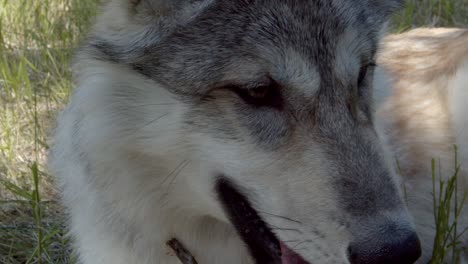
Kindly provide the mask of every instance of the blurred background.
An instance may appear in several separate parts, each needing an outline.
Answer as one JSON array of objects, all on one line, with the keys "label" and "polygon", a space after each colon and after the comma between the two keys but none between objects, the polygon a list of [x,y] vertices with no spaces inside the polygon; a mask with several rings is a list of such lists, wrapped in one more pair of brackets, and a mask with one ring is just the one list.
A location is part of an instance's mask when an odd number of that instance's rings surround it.
[{"label": "blurred background", "polygon": [[[69,248],[63,212],[58,203],[58,196],[53,184],[53,179],[48,173],[46,167],[46,154],[50,143],[48,139],[57,113],[67,102],[73,87],[70,70],[70,64],[74,48],[82,41],[99,10],[99,0],[0,0],[0,264],[21,263],[76,263]],[[423,26],[434,27],[468,27],[468,0],[407,0],[405,9],[398,13],[394,18],[391,30],[396,33]]]}]

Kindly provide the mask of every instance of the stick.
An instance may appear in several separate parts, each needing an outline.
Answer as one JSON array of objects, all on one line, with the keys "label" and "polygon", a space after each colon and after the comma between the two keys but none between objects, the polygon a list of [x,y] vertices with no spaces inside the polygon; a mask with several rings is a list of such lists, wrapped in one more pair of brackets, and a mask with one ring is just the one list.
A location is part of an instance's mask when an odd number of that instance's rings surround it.
[{"label": "stick", "polygon": [[177,239],[173,239],[169,241],[168,240],[167,244],[176,254],[182,264],[198,264],[194,257],[191,254]]}]

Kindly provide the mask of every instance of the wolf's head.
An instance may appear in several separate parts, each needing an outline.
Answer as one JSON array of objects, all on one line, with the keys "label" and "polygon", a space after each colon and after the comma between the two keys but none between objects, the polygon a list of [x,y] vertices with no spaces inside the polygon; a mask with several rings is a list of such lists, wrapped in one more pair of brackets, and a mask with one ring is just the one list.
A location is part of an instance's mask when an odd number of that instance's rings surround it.
[{"label": "wolf's head", "polygon": [[374,127],[373,114],[373,77],[379,36],[386,21],[401,2],[396,0],[145,0],[139,1],[119,0],[109,5],[87,47],[94,59],[123,67],[145,78],[145,84],[133,83],[115,90],[127,106],[119,109],[137,129],[131,130],[135,141],[145,142],[145,150],[164,162],[176,157],[196,165],[198,171],[176,179],[191,193],[195,205],[177,205],[231,224],[250,251],[252,259],[259,263],[413,263],[420,255],[419,242],[405,207],[399,186]]}]

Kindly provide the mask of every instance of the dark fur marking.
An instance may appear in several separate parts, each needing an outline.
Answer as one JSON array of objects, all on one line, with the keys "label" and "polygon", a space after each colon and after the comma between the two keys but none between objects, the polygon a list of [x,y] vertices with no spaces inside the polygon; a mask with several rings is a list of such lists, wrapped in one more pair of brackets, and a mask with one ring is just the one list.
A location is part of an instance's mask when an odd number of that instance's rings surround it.
[{"label": "dark fur marking", "polygon": [[94,52],[94,57],[99,60],[105,60],[116,63],[120,63],[121,61],[122,54],[118,49],[118,47],[107,41],[96,38],[90,41],[89,46]]}]

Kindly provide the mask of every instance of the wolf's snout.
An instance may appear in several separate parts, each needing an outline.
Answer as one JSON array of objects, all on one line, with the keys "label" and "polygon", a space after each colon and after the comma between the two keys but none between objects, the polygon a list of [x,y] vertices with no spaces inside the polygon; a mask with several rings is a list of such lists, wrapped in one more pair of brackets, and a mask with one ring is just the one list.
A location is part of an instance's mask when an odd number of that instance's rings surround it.
[{"label": "wolf's snout", "polygon": [[403,264],[413,264],[421,255],[421,247],[419,239],[417,235],[414,231],[406,231],[402,232],[387,232],[379,235],[382,237],[362,239],[351,244],[348,249],[349,259],[352,264],[396,264],[394,263]]}]

